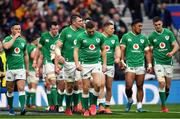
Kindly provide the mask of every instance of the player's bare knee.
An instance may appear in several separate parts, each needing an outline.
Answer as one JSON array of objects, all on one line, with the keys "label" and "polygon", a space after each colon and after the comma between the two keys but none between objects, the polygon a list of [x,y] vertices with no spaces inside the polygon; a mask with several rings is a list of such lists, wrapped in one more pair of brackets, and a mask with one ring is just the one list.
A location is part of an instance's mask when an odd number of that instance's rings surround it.
[{"label": "player's bare knee", "polygon": [[159,82],[159,88],[163,89],[164,87],[165,89],[165,82]]},{"label": "player's bare knee", "polygon": [[14,87],[6,86],[7,88],[8,93],[9,92],[13,92],[14,91]]},{"label": "player's bare knee", "polygon": [[47,75],[47,79],[51,81],[51,83],[56,83],[56,76],[54,72],[49,73]]},{"label": "player's bare knee", "polygon": [[25,87],[23,86],[18,86],[18,90],[19,92],[24,91]]}]

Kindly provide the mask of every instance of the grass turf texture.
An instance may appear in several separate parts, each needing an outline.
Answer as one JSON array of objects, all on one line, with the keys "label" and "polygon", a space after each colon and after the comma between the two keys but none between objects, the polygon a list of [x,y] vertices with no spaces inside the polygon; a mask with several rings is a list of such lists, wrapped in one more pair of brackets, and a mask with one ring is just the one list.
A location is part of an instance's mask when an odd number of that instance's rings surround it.
[{"label": "grass turf texture", "polygon": [[42,108],[38,108],[37,111],[29,110],[28,111],[25,116],[22,116],[18,114],[21,113],[16,111],[16,115],[14,116],[10,116],[8,115],[8,111],[6,111],[2,109],[0,111],[0,119],[14,118],[17,119],[17,118],[26,119],[30,119],[37,118],[35,119],[44,118],[54,119],[61,118],[75,119],[84,118],[101,118],[105,119],[116,118],[180,118],[180,104],[173,104],[171,105],[167,105],[169,109],[169,111],[168,113],[164,113],[160,112],[160,105],[144,105],[143,108],[148,111],[146,112],[140,113],[136,112],[136,105],[132,105],[130,112],[126,112],[124,111],[124,107],[123,105],[119,105],[111,106],[111,108],[113,112],[113,114],[98,114],[95,116],[83,117],[82,115],[78,114],[73,114],[73,116],[67,116],[63,113],[59,113],[47,112],[43,111]]}]

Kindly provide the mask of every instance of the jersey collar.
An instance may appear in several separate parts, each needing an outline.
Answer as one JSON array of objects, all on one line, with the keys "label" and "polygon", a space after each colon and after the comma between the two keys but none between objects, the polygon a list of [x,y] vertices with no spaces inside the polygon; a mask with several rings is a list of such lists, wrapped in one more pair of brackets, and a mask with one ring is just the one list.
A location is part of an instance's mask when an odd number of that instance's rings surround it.
[{"label": "jersey collar", "polygon": [[164,32],[164,28],[162,28],[162,32],[160,33],[155,30],[156,33],[158,34],[162,34]]}]

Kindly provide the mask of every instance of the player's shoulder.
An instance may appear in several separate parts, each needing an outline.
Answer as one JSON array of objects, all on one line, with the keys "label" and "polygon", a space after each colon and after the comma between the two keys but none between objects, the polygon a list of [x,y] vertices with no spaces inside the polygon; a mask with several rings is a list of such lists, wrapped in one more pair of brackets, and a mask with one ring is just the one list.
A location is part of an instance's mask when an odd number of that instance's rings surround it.
[{"label": "player's shoulder", "polygon": [[115,34],[113,34],[112,37],[116,39],[118,39],[118,36]]},{"label": "player's shoulder", "polygon": [[71,30],[70,26],[67,26],[63,28],[61,32],[66,32]]},{"label": "player's shoulder", "polygon": [[122,36],[122,39],[124,39],[132,36],[132,33],[130,31],[126,33]]},{"label": "player's shoulder", "polygon": [[41,32],[41,37],[44,37],[49,35],[49,32],[47,31],[42,33]]},{"label": "player's shoulder", "polygon": [[170,29],[166,28],[164,28],[164,33],[171,34],[172,34],[172,31]]}]

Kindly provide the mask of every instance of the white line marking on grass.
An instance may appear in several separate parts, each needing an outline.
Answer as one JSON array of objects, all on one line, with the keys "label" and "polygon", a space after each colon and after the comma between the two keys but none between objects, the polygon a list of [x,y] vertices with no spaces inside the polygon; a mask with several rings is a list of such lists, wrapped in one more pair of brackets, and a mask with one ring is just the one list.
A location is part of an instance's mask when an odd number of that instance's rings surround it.
[{"label": "white line marking on grass", "polygon": [[[134,112],[139,113],[141,112],[136,112],[136,110],[130,110],[129,112],[125,112],[125,110],[123,110],[113,109],[112,112],[114,111],[118,112],[117,111],[120,113],[125,113]],[[164,112],[159,111],[147,110],[145,110],[147,111],[142,113],[146,113],[151,112],[156,113],[164,113]],[[177,114],[180,114],[180,112],[176,111],[170,111],[165,113],[173,113],[172,114],[174,113]]]}]

